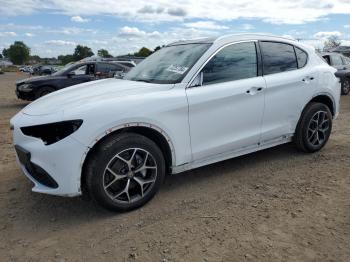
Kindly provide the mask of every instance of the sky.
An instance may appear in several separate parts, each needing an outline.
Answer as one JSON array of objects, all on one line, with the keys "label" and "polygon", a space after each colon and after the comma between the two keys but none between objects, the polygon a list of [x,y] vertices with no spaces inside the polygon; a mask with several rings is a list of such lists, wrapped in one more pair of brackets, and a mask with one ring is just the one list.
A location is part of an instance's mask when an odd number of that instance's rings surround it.
[{"label": "sky", "polygon": [[77,43],[88,46],[96,53],[98,49],[105,48],[113,55],[120,55],[134,52],[144,46],[153,49],[157,46],[166,44],[179,40],[242,33],[267,33],[297,39],[320,48],[327,37],[334,35],[343,40],[342,45],[350,45],[350,0],[179,0],[175,1],[155,0],[21,0],[0,0],[0,51],[16,41],[24,41],[31,49],[31,54],[43,57],[55,57],[61,54],[72,54]]}]

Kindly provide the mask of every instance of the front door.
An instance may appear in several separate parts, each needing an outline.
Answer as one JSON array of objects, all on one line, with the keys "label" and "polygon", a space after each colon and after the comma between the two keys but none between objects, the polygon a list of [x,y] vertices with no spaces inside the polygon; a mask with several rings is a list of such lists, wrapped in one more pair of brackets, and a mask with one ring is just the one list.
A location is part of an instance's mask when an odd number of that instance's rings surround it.
[{"label": "front door", "polygon": [[229,45],[221,49],[204,67],[201,72],[203,73],[203,85],[196,87],[191,87],[186,89],[189,106],[189,120],[192,151],[192,156],[194,161],[200,161],[213,156],[251,148],[258,146],[260,135],[261,124],[264,108],[264,101],[265,81],[258,73],[258,62],[255,42],[244,42]]}]

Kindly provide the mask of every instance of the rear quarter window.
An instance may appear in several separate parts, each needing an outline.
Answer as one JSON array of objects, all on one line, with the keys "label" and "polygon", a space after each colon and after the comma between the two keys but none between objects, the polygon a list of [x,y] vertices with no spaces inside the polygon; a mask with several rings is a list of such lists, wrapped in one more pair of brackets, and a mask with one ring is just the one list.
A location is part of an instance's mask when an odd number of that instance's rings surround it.
[{"label": "rear quarter window", "polygon": [[308,56],[306,52],[297,47],[295,47],[295,51],[297,58],[298,68],[304,68],[307,63]]}]

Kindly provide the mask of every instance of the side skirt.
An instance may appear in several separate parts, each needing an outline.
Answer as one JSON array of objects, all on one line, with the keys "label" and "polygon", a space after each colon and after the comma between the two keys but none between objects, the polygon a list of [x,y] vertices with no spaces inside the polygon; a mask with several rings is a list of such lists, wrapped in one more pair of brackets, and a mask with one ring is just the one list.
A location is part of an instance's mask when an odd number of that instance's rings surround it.
[{"label": "side skirt", "polygon": [[206,158],[197,160],[190,163],[188,163],[178,166],[172,167],[172,174],[176,174],[193,169],[211,164],[229,159],[244,155],[262,150],[273,147],[283,144],[291,142],[293,134],[288,134],[268,141],[264,141],[263,144],[258,145],[254,145],[249,147],[240,148],[240,149],[219,154]]}]

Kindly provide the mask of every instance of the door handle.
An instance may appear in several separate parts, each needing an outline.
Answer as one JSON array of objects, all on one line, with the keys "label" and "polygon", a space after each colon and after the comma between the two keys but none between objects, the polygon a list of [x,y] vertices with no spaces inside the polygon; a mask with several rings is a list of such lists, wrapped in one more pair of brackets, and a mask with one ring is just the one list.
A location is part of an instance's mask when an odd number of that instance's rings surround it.
[{"label": "door handle", "polygon": [[253,95],[263,90],[265,88],[261,87],[252,87],[245,92],[248,94]]},{"label": "door handle", "polygon": [[301,80],[304,82],[306,82],[314,80],[314,77],[307,76]]}]

